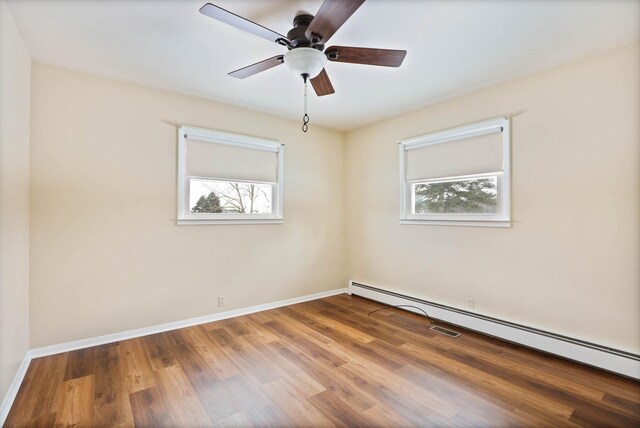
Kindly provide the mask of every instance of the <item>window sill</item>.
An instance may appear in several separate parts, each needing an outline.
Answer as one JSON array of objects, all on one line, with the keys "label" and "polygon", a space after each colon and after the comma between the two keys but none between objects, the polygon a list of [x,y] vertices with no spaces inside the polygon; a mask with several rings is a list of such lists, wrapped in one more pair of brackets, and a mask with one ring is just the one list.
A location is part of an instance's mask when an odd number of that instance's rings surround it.
[{"label": "window sill", "polygon": [[511,221],[489,221],[449,220],[428,220],[406,219],[400,219],[400,224],[413,225],[429,225],[452,226],[475,227],[486,227],[509,228],[511,227]]},{"label": "window sill", "polygon": [[243,224],[283,224],[283,218],[279,218],[259,219],[254,218],[250,219],[181,219],[177,220],[176,225],[206,225]]}]

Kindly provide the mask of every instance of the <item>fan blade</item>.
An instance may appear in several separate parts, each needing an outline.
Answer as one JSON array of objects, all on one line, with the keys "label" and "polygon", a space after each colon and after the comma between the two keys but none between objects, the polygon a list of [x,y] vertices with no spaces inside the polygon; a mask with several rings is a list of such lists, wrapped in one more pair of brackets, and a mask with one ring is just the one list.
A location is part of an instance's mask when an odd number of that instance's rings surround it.
[{"label": "fan blade", "polygon": [[324,68],[318,76],[310,80],[313,87],[315,91],[318,96],[322,96],[331,94],[336,93],[327,74]]},{"label": "fan blade", "polygon": [[200,8],[200,12],[205,15],[245,31],[252,33],[270,41],[282,44],[286,44],[280,41],[290,42],[288,38],[256,23],[242,17],[210,3],[207,3]]},{"label": "fan blade", "polygon": [[283,63],[283,55],[278,55],[262,61],[256,63],[228,73],[228,75],[241,79],[251,76],[279,65]]},{"label": "fan blade", "polygon": [[381,66],[394,67],[398,67],[402,64],[407,52],[404,50],[393,50],[370,48],[354,47],[336,46],[332,46],[326,49],[325,53],[330,61]]},{"label": "fan blade", "polygon": [[332,36],[366,0],[325,0],[307,29],[305,35],[310,40],[316,38],[318,42],[326,43]]}]

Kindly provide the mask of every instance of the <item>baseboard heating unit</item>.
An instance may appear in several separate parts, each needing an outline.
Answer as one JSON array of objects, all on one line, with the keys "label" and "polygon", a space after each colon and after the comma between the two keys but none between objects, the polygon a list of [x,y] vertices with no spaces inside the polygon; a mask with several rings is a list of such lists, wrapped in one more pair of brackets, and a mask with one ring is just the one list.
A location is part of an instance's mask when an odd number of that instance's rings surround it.
[{"label": "baseboard heating unit", "polygon": [[[562,357],[629,377],[640,380],[640,355],[530,327],[421,299],[352,281],[349,285],[349,292],[353,295],[359,296],[380,302],[389,305],[412,305],[420,308],[428,313],[430,317],[461,327]],[[407,307],[406,311],[421,312]]]}]

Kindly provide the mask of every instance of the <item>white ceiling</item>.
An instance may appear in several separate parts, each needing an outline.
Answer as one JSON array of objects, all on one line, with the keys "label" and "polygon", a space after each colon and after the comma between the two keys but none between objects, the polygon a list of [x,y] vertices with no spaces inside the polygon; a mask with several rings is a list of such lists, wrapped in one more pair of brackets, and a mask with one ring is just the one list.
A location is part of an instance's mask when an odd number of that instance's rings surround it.
[{"label": "white ceiling", "polygon": [[[483,0],[368,0],[334,36],[328,44],[400,49],[409,51],[400,69],[349,64],[329,63],[326,68],[336,90],[335,94],[319,98],[310,96],[309,107],[312,123],[343,130],[357,127],[496,82],[502,81],[640,39],[640,2],[636,0]],[[202,15],[197,11],[206,0],[140,0],[118,1],[96,0],[10,0],[9,5],[24,40],[34,60],[151,86],[169,89],[259,109],[294,118],[302,117],[302,82],[283,65],[243,80],[228,77],[227,72],[284,52],[285,48]],[[215,4],[284,34],[292,27],[291,21],[298,9],[315,13],[321,5],[321,0],[210,0]]]}]

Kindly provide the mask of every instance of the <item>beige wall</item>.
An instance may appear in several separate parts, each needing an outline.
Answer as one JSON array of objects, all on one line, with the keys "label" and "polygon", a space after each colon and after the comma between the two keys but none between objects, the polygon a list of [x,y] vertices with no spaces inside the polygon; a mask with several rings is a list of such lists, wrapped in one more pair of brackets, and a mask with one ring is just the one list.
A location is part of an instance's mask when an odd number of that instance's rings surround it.
[{"label": "beige wall", "polygon": [[[398,117],[347,134],[348,199],[347,210],[349,273],[350,279],[462,308],[467,298],[475,298],[477,312],[634,352],[640,352],[640,223],[639,47],[636,43]],[[513,229],[408,225],[398,225],[398,140],[507,114],[512,114],[512,171]]]},{"label": "beige wall", "polygon": [[[225,295],[228,310],[345,286],[347,278],[459,307],[473,297],[477,312],[635,352],[640,352],[639,192],[640,182],[638,44],[623,47],[372,125],[345,135],[313,126],[308,136],[300,133],[298,122],[217,103],[34,63],[32,72],[31,179],[31,346],[36,347],[218,312],[217,295]],[[512,114],[513,229],[398,225],[397,140],[506,114]],[[176,128],[182,124],[277,139],[286,143],[285,223],[281,225],[175,226]]]},{"label": "beige wall", "polygon": [[[346,265],[342,200],[344,175],[344,135],[313,126],[307,135],[300,133],[300,123],[283,118],[35,63],[32,72],[31,202],[31,347],[36,347],[194,317],[218,312],[217,295],[225,295],[225,310],[244,307],[344,287]],[[179,226],[175,225],[177,127],[182,124],[275,139],[285,143],[285,178],[284,225],[219,225]]]},{"label": "beige wall", "polygon": [[29,285],[29,108],[30,74],[31,62],[27,51],[18,33],[11,15],[4,1],[0,0],[0,401],[4,396],[28,348],[29,342],[29,315],[28,311]]}]

